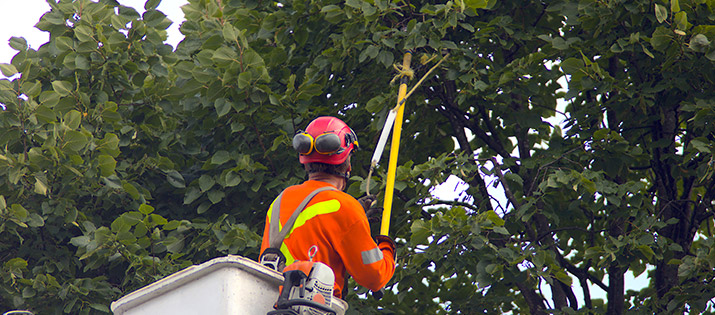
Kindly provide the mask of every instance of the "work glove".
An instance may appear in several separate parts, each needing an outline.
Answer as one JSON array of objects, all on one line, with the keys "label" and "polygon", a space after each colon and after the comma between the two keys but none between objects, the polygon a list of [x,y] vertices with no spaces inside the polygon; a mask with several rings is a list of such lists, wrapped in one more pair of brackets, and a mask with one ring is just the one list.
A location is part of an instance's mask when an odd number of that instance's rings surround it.
[{"label": "work glove", "polygon": [[382,207],[377,207],[375,202],[378,198],[374,195],[367,195],[358,199],[359,204],[360,203],[364,210],[369,222],[379,221],[379,215],[382,211]]},{"label": "work glove", "polygon": [[392,254],[394,259],[396,260],[396,244],[389,236],[383,235],[377,235],[375,238],[378,246],[381,250],[385,250],[385,249],[389,250]]},{"label": "work glove", "polygon": [[366,195],[356,200],[361,204],[361,205],[366,213],[367,213],[372,206],[372,205],[376,200],[377,199],[375,195]]}]

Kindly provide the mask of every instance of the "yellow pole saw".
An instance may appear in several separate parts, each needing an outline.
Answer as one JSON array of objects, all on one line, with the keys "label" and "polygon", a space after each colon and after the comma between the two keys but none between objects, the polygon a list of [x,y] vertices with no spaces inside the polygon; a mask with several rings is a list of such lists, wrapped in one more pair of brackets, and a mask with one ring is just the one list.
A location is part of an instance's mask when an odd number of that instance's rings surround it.
[{"label": "yellow pole saw", "polygon": [[[366,192],[369,194],[370,179],[373,171],[380,159],[383,152],[390,133],[390,127],[393,127],[393,135],[390,152],[390,159],[388,165],[387,179],[380,234],[388,236],[389,231],[392,203],[394,192],[394,188],[401,132],[404,112],[404,105],[407,99],[432,71],[438,67],[449,55],[448,53],[420,79],[411,90],[407,94],[407,82],[411,79],[414,74],[410,67],[412,55],[411,50],[404,53],[402,67],[394,66],[400,73],[395,77],[400,79],[400,85],[398,91],[397,105],[389,111],[377,145],[372,157],[366,184]],[[433,57],[422,64],[429,62]]]}]

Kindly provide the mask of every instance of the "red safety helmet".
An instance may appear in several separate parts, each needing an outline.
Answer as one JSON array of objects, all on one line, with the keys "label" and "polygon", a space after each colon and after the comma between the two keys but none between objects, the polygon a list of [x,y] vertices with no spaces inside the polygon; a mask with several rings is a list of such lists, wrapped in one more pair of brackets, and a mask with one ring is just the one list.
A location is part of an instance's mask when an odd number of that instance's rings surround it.
[{"label": "red safety helmet", "polygon": [[358,148],[358,140],[354,131],[344,122],[336,117],[326,116],[322,116],[317,118],[310,123],[304,132],[302,131],[295,135],[292,142],[294,149],[299,152],[299,159],[301,164],[312,163],[322,163],[334,165],[342,164],[348,157],[352,151]]}]

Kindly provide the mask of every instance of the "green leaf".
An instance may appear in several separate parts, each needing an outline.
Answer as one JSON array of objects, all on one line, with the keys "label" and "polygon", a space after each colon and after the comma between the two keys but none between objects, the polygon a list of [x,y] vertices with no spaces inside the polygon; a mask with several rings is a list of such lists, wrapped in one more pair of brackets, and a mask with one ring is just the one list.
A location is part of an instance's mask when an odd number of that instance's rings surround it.
[{"label": "green leaf", "polygon": [[46,184],[46,179],[36,176],[35,179],[34,191],[39,194],[43,195],[47,195],[48,187],[47,182]]},{"label": "green leaf", "polygon": [[201,196],[201,191],[198,189],[194,187],[190,187],[187,191],[184,198],[184,204],[186,205],[190,204]]},{"label": "green leaf", "polygon": [[54,42],[56,47],[59,51],[66,51],[73,50],[74,48],[74,41],[70,38],[65,36],[61,36],[56,38]]},{"label": "green leaf", "polygon": [[226,151],[222,150],[220,150],[215,153],[211,159],[211,163],[216,165],[220,165],[225,163],[229,161],[231,158],[230,154]]},{"label": "green leaf", "polygon": [[64,122],[65,125],[71,129],[78,129],[81,123],[81,119],[82,117],[81,113],[75,110],[71,110],[65,114],[63,118]]},{"label": "green leaf", "polygon": [[362,4],[362,1],[360,0],[348,0],[344,3],[348,6],[356,9],[360,9]]},{"label": "green leaf", "polygon": [[555,278],[561,282],[567,285],[567,286],[571,286],[573,281],[573,279],[565,272],[560,270],[554,274]]},{"label": "green leaf", "polygon": [[[110,313],[110,310],[108,306],[104,304],[98,303],[92,303],[91,302],[90,307],[101,312],[106,313]],[[156,0],[157,2],[160,0]]]},{"label": "green leaf", "polygon": [[94,33],[93,29],[90,26],[84,25],[75,26],[74,33],[77,39],[81,42],[85,42],[94,41],[93,37]]},{"label": "green leaf", "polygon": [[163,217],[163,216],[156,214],[152,213],[149,217],[150,217],[150,221],[157,225],[163,225],[168,223],[168,220]]},{"label": "green leaf", "polygon": [[24,222],[30,213],[21,205],[17,204],[12,204],[9,212],[11,216],[12,217]]},{"label": "green leaf", "polygon": [[654,59],[655,57],[645,45],[641,44],[641,46],[643,50],[643,52],[651,58]]},{"label": "green leaf", "polygon": [[56,116],[54,111],[50,109],[43,105],[41,105],[37,107],[35,112],[36,116],[41,122],[46,123],[54,122],[56,120]]},{"label": "green leaf", "polygon": [[227,23],[223,25],[222,33],[225,41],[230,42],[234,42],[238,40],[238,32],[234,26],[233,28],[233,25]]},{"label": "green leaf", "polygon": [[343,11],[339,6],[330,4],[332,5],[328,5],[321,8],[321,13],[325,13],[325,20],[328,22],[332,24],[336,24],[343,20],[345,17],[345,15]]},{"label": "green leaf", "polygon": [[394,57],[392,53],[390,51],[384,50],[379,53],[378,57],[378,61],[387,67],[392,65],[394,61]]},{"label": "green leaf", "polygon": [[310,85],[302,86],[300,87],[298,93],[300,97],[300,99],[308,99],[321,94],[322,92],[321,86],[318,84],[308,84]]},{"label": "green leaf", "polygon": [[88,70],[90,69],[90,65],[89,61],[85,56],[78,54],[77,54],[74,61],[75,65],[75,68],[81,70]]},{"label": "green leaf", "polygon": [[167,68],[161,63],[157,62],[151,66],[151,73],[157,77],[168,77],[169,73]]},{"label": "green leaf", "polygon": [[77,152],[83,149],[87,145],[88,141],[87,137],[82,133],[78,131],[73,130],[69,130],[65,132],[64,143],[62,148],[73,152]]},{"label": "green leaf", "polygon": [[73,86],[70,82],[64,81],[54,81],[50,84],[52,84],[53,89],[59,96],[63,97],[69,95],[73,90]]},{"label": "green leaf", "polygon": [[146,215],[147,215],[153,212],[154,211],[154,207],[151,206],[146,204],[141,204],[139,207],[138,211],[143,214]]},{"label": "green leaf", "polygon": [[485,0],[464,0],[464,4],[468,7],[472,9],[483,9],[487,7],[487,1]]},{"label": "green leaf", "polygon": [[237,84],[240,89],[244,89],[249,86],[251,85],[252,77],[251,73],[249,72],[243,72],[239,74]]},{"label": "green leaf", "polygon": [[135,199],[139,199],[141,197],[139,192],[137,188],[132,184],[128,182],[123,182],[122,184],[122,188],[133,198]]},{"label": "green leaf", "polygon": [[377,11],[377,9],[368,2],[367,1],[363,1],[361,5],[361,9],[363,12],[364,16],[369,16],[367,17],[374,15]]},{"label": "green leaf", "polygon": [[127,225],[133,226],[139,223],[144,219],[144,215],[140,212],[134,211],[129,211],[131,212],[126,212],[121,215],[121,216]]},{"label": "green leaf", "polygon": [[486,211],[487,217],[487,219],[497,226],[503,226],[505,222],[496,212],[492,211],[488,211],[487,213]]},{"label": "green leaf", "polygon": [[668,12],[666,8],[656,3],[655,6],[655,14],[656,18],[659,23],[663,23],[667,18],[668,16]]},{"label": "green leaf", "polygon": [[127,224],[127,223],[124,218],[120,216],[113,220],[110,226],[111,231],[115,233],[124,232],[128,232],[131,227],[131,225]]},{"label": "green leaf", "polygon": [[379,54],[380,50],[377,46],[373,45],[368,45],[367,48],[362,51],[359,57],[359,62],[363,62],[364,61],[368,58],[373,59]]},{"label": "green leaf", "polygon": [[565,73],[573,75],[580,74],[582,73],[584,66],[584,64],[582,60],[577,58],[569,58],[561,62],[560,66],[563,70]]},{"label": "green leaf", "polygon": [[10,47],[18,51],[23,51],[27,50],[27,41],[22,37],[14,37],[14,36],[10,38],[9,43]]},{"label": "green leaf", "polygon": [[240,175],[237,173],[233,171],[229,171],[226,175],[225,179],[226,185],[226,187],[232,187],[236,186],[241,183],[242,180]]},{"label": "green leaf", "polygon": [[657,28],[652,35],[650,42],[654,49],[659,51],[663,51],[669,46],[671,41],[673,38],[673,32],[666,28],[661,26]]},{"label": "green leaf", "polygon": [[122,184],[120,179],[115,175],[111,175],[111,176],[102,178],[103,182],[109,187],[115,189],[120,189],[122,188]]},{"label": "green leaf", "polygon": [[85,235],[81,236],[79,236],[71,238],[69,243],[77,247],[84,247],[88,245],[90,241],[90,237]]},{"label": "green leaf", "polygon": [[676,13],[680,12],[679,0],[670,0],[670,4],[671,12]]},{"label": "green leaf", "polygon": [[173,186],[177,188],[185,188],[185,182],[184,177],[177,171],[173,170],[166,172],[166,177],[168,182]]},{"label": "green leaf", "polygon": [[653,258],[655,254],[655,253],[651,247],[646,245],[641,245],[637,246],[637,248],[649,261],[650,262]]},{"label": "green leaf", "polygon": [[149,10],[155,10],[158,6],[160,4],[160,0],[147,0],[144,6],[144,9],[148,11]]},{"label": "green leaf", "polygon": [[22,269],[27,268],[28,265],[27,261],[21,258],[17,257],[11,259],[4,263],[4,266],[8,269]]},{"label": "green leaf", "polygon": [[493,231],[500,234],[505,235],[511,235],[507,229],[502,226],[497,226],[493,228]]},{"label": "green leaf", "polygon": [[40,94],[40,95],[39,99],[41,104],[47,107],[48,108],[52,108],[58,103],[60,99],[60,95],[57,93],[53,91],[45,91]]},{"label": "green leaf", "polygon": [[163,226],[163,230],[174,230],[178,228],[181,224],[181,222],[177,220],[174,220],[170,221],[166,224]]},{"label": "green leaf", "polygon": [[116,240],[125,245],[129,245],[135,243],[137,240],[133,233],[132,233],[128,230],[123,230],[119,232],[118,232],[116,236]]},{"label": "green leaf", "polygon": [[411,227],[411,244],[425,244],[429,236],[431,236],[431,231],[425,221],[414,221]]},{"label": "green leaf", "polygon": [[204,192],[205,192],[212,188],[215,183],[215,181],[212,176],[204,174],[199,179],[199,187],[203,193]]},{"label": "green leaf", "polygon": [[145,237],[148,231],[148,229],[146,225],[143,221],[138,221],[134,228],[133,235],[136,237]]},{"label": "green leaf", "polygon": [[217,190],[212,190],[207,193],[208,197],[212,204],[215,204],[221,201],[225,197],[225,193],[223,191]]},{"label": "green leaf", "polygon": [[690,144],[691,144],[693,148],[700,152],[707,153],[711,153],[710,145],[708,143],[707,139],[703,137],[700,138],[691,140]]},{"label": "green leaf", "polygon": [[165,20],[167,20],[166,15],[160,11],[154,10],[147,10],[143,13],[142,17],[147,26],[153,28],[162,30],[167,28],[170,24],[165,23]]},{"label": "green leaf", "polygon": [[508,172],[504,174],[505,179],[512,181],[516,183],[520,186],[523,186],[523,179],[517,174],[510,172]]},{"label": "green leaf", "polygon": [[254,68],[265,65],[263,58],[255,51],[251,49],[246,49],[243,53],[242,57],[244,65],[247,68]]},{"label": "green leaf", "polygon": [[673,19],[675,23],[676,29],[681,30],[687,30],[689,27],[688,19],[687,17],[687,13],[684,11],[680,11],[675,14]]},{"label": "green leaf", "polygon": [[219,98],[214,102],[214,106],[216,110],[217,115],[220,117],[224,116],[229,113],[231,108],[232,108],[231,103],[232,102],[228,101],[224,98]]},{"label": "green leaf", "polygon": [[32,97],[35,97],[39,96],[42,91],[42,83],[38,81],[33,82],[27,81],[23,83],[21,89],[24,93],[25,94]]},{"label": "green leaf", "polygon": [[101,171],[101,175],[106,177],[111,175],[114,174],[117,162],[112,156],[103,154],[98,157],[98,161],[100,170]]},{"label": "green leaf", "polygon": [[693,50],[697,52],[706,52],[711,43],[708,38],[708,37],[703,34],[697,34],[692,37],[691,38],[689,42],[689,47]]},{"label": "green leaf", "polygon": [[45,222],[44,218],[38,214],[36,213],[31,213],[28,218],[27,223],[30,227],[34,227],[35,228],[44,226]]},{"label": "green leaf", "polygon": [[18,72],[14,65],[10,64],[0,63],[0,73],[1,71],[3,75],[7,77],[10,77],[14,75]]},{"label": "green leaf", "polygon": [[117,135],[112,133],[106,133],[103,139],[99,141],[97,149],[101,152],[109,155],[113,157],[117,157],[120,153],[119,146],[119,139]]},{"label": "green leaf", "polygon": [[218,64],[225,65],[238,59],[238,56],[236,52],[231,48],[227,46],[222,46],[214,52],[212,59],[213,60]]}]

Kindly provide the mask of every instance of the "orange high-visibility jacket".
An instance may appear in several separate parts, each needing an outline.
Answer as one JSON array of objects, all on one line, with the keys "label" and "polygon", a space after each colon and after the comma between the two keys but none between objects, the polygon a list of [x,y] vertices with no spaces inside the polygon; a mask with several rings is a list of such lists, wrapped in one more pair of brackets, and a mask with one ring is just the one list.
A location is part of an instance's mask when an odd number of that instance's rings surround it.
[{"label": "orange high-visibility jacket", "polygon": [[[292,229],[282,243],[280,250],[286,256],[286,266],[297,260],[309,261],[308,250],[315,244],[319,249],[312,261],[322,262],[331,267],[335,274],[334,296],[340,297],[347,271],[357,283],[371,290],[376,291],[384,287],[393,275],[395,268],[394,252],[392,246],[381,243],[379,247],[371,236],[367,218],[361,205],[351,196],[338,190],[327,190],[317,194],[299,215]],[[332,185],[321,181],[309,180],[302,184],[289,187],[284,191],[280,206],[281,230],[293,212],[308,194],[319,188]],[[269,246],[268,238],[272,205],[267,213],[261,249],[261,254]]]}]

